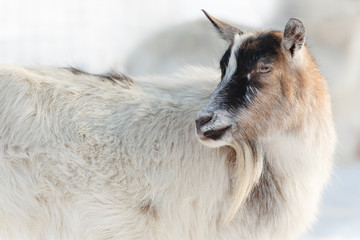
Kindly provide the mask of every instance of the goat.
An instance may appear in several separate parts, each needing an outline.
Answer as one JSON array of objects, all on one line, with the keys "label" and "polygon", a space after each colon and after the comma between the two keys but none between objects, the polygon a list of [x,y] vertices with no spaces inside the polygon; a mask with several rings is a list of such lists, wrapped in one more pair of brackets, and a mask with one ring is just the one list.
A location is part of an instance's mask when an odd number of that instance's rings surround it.
[{"label": "goat", "polygon": [[293,239],[303,232],[314,220],[321,193],[330,174],[335,136],[326,84],[304,43],[304,27],[300,20],[290,19],[283,33],[275,31],[246,33],[205,13],[222,37],[230,44],[220,62],[221,76],[217,69],[188,67],[169,78],[159,77],[130,78],[123,75],[93,75],[74,69],[48,68],[31,68],[4,66],[0,69],[0,239]]}]

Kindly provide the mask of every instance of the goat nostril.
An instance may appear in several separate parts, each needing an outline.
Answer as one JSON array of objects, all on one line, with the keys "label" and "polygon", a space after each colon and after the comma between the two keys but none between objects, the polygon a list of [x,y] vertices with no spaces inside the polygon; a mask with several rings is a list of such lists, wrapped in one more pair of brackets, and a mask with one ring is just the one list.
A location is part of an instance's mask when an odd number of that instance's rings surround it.
[{"label": "goat nostril", "polygon": [[215,113],[209,112],[211,113],[206,113],[202,115],[201,115],[195,120],[196,124],[198,127],[210,121],[212,118],[214,114]]}]

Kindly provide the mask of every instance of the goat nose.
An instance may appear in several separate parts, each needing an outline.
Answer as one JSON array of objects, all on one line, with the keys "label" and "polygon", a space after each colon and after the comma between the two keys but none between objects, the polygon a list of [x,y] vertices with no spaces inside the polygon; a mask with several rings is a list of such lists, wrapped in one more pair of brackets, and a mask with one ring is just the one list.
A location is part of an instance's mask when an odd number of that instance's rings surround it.
[{"label": "goat nose", "polygon": [[211,120],[214,114],[213,112],[209,112],[205,111],[201,110],[203,111],[200,111],[198,116],[196,120],[195,121],[197,128],[201,127],[203,125]]}]

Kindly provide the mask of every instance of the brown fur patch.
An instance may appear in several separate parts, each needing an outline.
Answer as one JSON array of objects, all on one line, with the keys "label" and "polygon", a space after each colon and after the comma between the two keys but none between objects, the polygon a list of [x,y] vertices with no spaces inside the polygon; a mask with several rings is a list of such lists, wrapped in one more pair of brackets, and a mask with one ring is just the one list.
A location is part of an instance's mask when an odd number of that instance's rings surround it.
[{"label": "brown fur patch", "polygon": [[81,70],[77,69],[73,67],[69,67],[71,68],[66,68],[69,69],[74,75],[85,74],[89,74]]},{"label": "brown fur patch", "polygon": [[114,83],[120,82],[124,84],[125,84],[125,86],[129,87],[133,84],[133,80],[129,77],[123,74],[119,73],[109,73],[111,74],[103,75],[96,75],[102,79],[105,79],[113,82]]},{"label": "brown fur patch", "polygon": [[277,208],[279,203],[285,201],[284,195],[281,191],[281,187],[279,181],[270,166],[264,158],[264,168],[258,184],[254,187],[250,196],[247,201],[247,204],[250,208],[258,210],[258,216],[260,220],[264,216],[271,214],[276,214]]},{"label": "brown fur patch", "polygon": [[152,200],[149,200],[144,202],[140,205],[140,209],[139,207],[141,213],[148,216],[153,218],[156,219],[158,218],[157,208],[156,207]]},{"label": "brown fur patch", "polygon": [[113,83],[113,84],[120,83],[121,83],[123,87],[128,88],[130,88],[133,83],[133,80],[129,77],[124,74],[120,73],[114,73],[114,72],[107,74],[91,74],[73,67],[70,67],[65,69],[71,70],[69,71],[75,75],[82,75],[80,74],[96,77],[102,81],[109,81]]}]

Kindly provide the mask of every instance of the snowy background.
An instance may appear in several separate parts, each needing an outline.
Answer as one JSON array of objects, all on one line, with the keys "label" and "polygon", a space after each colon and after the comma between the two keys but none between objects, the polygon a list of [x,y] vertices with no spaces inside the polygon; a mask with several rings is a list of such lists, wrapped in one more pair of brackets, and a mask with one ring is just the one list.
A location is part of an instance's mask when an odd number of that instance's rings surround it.
[{"label": "snowy background", "polygon": [[152,74],[169,74],[185,64],[192,64],[216,66],[225,44],[214,33],[199,9],[204,9],[216,17],[228,21],[245,29],[265,29],[270,28],[282,30],[290,17],[299,17],[304,21],[307,32],[307,42],[329,84],[333,102],[333,106],[339,141],[333,177],[325,193],[318,222],[303,239],[320,240],[351,240],[360,239],[360,93],[360,15],[360,0],[307,0],[297,1],[275,0],[224,0],[220,1],[210,0],[191,1],[186,0],[9,0],[0,0],[0,64],[72,66],[94,73],[101,73],[111,70],[118,70],[133,76]]}]

